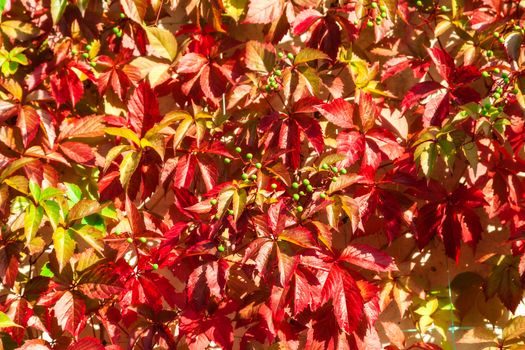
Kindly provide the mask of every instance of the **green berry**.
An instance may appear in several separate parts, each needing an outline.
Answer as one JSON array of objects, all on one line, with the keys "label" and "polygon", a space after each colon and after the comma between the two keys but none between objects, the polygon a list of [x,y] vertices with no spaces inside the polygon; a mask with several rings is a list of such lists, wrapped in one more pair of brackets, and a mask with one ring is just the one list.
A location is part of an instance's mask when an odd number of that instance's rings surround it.
[{"label": "green berry", "polygon": [[88,51],[92,49],[92,47],[89,43],[87,46],[86,44],[86,48],[85,46],[86,50],[88,50]]},{"label": "green berry", "polygon": [[224,245],[220,244],[217,248],[218,251],[220,252],[224,252],[225,250],[225,249]]},{"label": "green berry", "polygon": [[498,40],[502,45],[505,41],[506,40],[502,37],[501,36]]},{"label": "green berry", "polygon": [[493,35],[495,38],[499,38],[500,37],[500,33],[496,31],[496,32],[493,33]]},{"label": "green berry", "polygon": [[320,193],[320,197],[321,199],[325,199],[326,198],[326,194],[324,193]]},{"label": "green berry", "polygon": [[507,77],[505,78],[503,78],[504,83],[507,84],[510,82],[509,78]]},{"label": "green berry", "polygon": [[385,12],[387,10],[387,6],[385,5],[381,5],[380,7],[381,11]]},{"label": "green berry", "polygon": [[230,215],[234,215],[234,211],[230,209],[228,211],[229,216]]},{"label": "green berry", "polygon": [[152,265],[153,270],[158,270],[159,267],[158,264],[155,263],[153,264]]},{"label": "green berry", "polygon": [[300,191],[299,194],[300,196],[304,196],[307,194],[303,191]]},{"label": "green berry", "polygon": [[296,182],[295,181],[292,185],[293,188],[295,189],[299,188],[299,184]]},{"label": "green berry", "polygon": [[504,72],[501,74],[501,76],[503,79],[508,78],[508,73]]},{"label": "green berry", "polygon": [[337,182],[338,178],[339,177],[335,176],[333,177],[332,177],[331,181],[333,182]]},{"label": "green berry", "polygon": [[498,68],[494,68],[494,70],[493,70],[495,74],[498,74],[502,71]]},{"label": "green berry", "polygon": [[313,192],[313,186],[312,185],[308,185],[307,187],[307,191],[309,192]]},{"label": "green berry", "polygon": [[262,164],[258,162],[258,163],[255,164],[255,166],[257,169],[261,169],[262,168]]},{"label": "green berry", "polygon": [[308,179],[304,179],[303,182],[304,185],[307,186],[311,183],[310,182]]},{"label": "green berry", "polygon": [[519,89],[517,88],[515,88],[511,91],[515,94],[518,94],[519,93]]},{"label": "green berry", "polygon": [[377,17],[375,20],[377,24],[381,24],[382,20],[382,18],[381,17]]},{"label": "green berry", "polygon": [[387,13],[385,12],[381,12],[381,16],[382,18],[386,18],[387,17]]},{"label": "green berry", "polygon": [[337,173],[338,172],[338,168],[334,166],[334,167],[331,168],[332,172]]},{"label": "green berry", "polygon": [[296,202],[297,201],[300,199],[300,195],[296,193],[294,195],[293,193],[293,198]]},{"label": "green berry", "polygon": [[339,172],[344,175],[348,174],[347,173],[347,170],[343,168],[344,169],[340,169]]},{"label": "green berry", "polygon": [[129,243],[132,243],[133,241],[134,240],[130,237],[129,237],[125,240]]},{"label": "green berry", "polygon": [[498,112],[501,112],[499,113],[503,112],[503,108],[504,107],[500,106],[497,108]]},{"label": "green berry", "polygon": [[89,58],[89,54],[85,52],[85,53],[82,54],[82,57],[86,59]]},{"label": "green berry", "polygon": [[498,87],[497,89],[496,87],[496,92],[501,93],[499,94],[503,93],[503,88],[502,87]]},{"label": "green berry", "polygon": [[490,104],[492,103],[486,102],[483,107],[483,108],[488,109],[490,109],[492,105]]},{"label": "green berry", "polygon": [[119,32],[119,28],[117,27],[113,27],[112,29],[113,33],[117,34]]},{"label": "green berry", "polygon": [[270,83],[275,82],[275,77],[271,76],[268,78],[268,80]]},{"label": "green berry", "polygon": [[244,172],[241,176],[241,177],[243,180],[247,180],[249,177],[249,175],[245,173]]},{"label": "green berry", "polygon": [[372,8],[377,8],[378,6],[379,5],[375,2],[372,2],[371,5]]},{"label": "green berry", "polygon": [[255,174],[253,174],[249,177],[253,180],[256,180],[257,179],[257,175]]},{"label": "green berry", "polygon": [[488,78],[490,75],[490,73],[486,71],[483,71],[482,74],[483,77]]},{"label": "green berry", "polygon": [[297,206],[296,210],[297,210],[298,213],[303,212],[304,208],[301,206]]},{"label": "green berry", "polygon": [[487,57],[492,57],[494,53],[493,52],[492,50],[487,50],[486,53]]},{"label": "green berry", "polygon": [[127,16],[123,13],[120,13],[119,15],[121,19],[123,19]]},{"label": "green berry", "polygon": [[219,214],[215,214],[214,217],[216,220],[220,219],[220,215]]},{"label": "green berry", "polygon": [[442,12],[448,12],[448,7],[446,5],[442,5],[440,8]]},{"label": "green berry", "polygon": [[139,239],[142,243],[146,243],[147,241],[148,240],[144,237],[140,237]]},{"label": "green berry", "polygon": [[329,169],[329,165],[325,163],[323,163],[321,167],[323,168],[321,169],[328,170]]},{"label": "green berry", "polygon": [[225,164],[230,164],[231,163],[231,159],[229,158],[224,158],[224,160],[223,160]]},{"label": "green berry", "polygon": [[253,158],[253,154],[251,153],[247,153],[246,156],[247,159],[252,159]]},{"label": "green berry", "polygon": [[282,75],[282,71],[280,69],[276,69],[274,72],[276,76],[281,76]]},{"label": "green berry", "polygon": [[515,29],[513,30],[520,31],[521,29],[522,28],[518,25],[515,25],[513,28]]},{"label": "green berry", "polygon": [[241,153],[242,151],[241,147],[236,147],[235,150],[236,153]]},{"label": "green berry", "polygon": [[75,55],[79,52],[77,50],[73,48],[71,51],[72,54]]},{"label": "green berry", "polygon": [[501,96],[501,94],[496,92],[496,94],[495,92],[493,96],[495,99],[499,99]]},{"label": "green berry", "polygon": [[210,202],[210,204],[214,206],[217,205],[218,202],[217,199],[211,199]]},{"label": "green berry", "polygon": [[91,61],[90,64],[91,67],[96,67],[97,64],[95,63],[97,62]]},{"label": "green berry", "polygon": [[278,56],[279,58],[283,58],[284,57],[284,53],[282,52],[278,52]]},{"label": "green berry", "polygon": [[294,55],[292,53],[288,53],[287,56],[288,59],[293,60],[294,59]]},{"label": "green berry", "polygon": [[116,33],[116,37],[119,38],[122,36],[122,31],[120,31]]},{"label": "green berry", "polygon": [[421,0],[418,0],[416,3],[417,6],[419,7],[423,6],[423,4]]},{"label": "green berry", "polygon": [[271,86],[269,85],[265,85],[265,87],[264,87],[267,92],[270,92],[271,90]]},{"label": "green berry", "polygon": [[271,183],[271,188],[275,190],[276,188],[277,190],[278,185],[274,183],[272,185]]},{"label": "green berry", "polygon": [[369,20],[367,23],[367,27],[371,28],[372,27],[374,26],[373,22]]}]

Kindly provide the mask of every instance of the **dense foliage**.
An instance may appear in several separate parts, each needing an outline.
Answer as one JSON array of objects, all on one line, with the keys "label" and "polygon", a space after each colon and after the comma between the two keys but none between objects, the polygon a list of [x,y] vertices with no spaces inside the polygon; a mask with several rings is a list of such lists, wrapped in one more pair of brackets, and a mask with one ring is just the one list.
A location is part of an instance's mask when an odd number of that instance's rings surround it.
[{"label": "dense foliage", "polygon": [[167,0],[0,0],[0,349],[233,349],[450,349],[465,343],[481,348],[514,349],[525,347],[525,317],[513,315],[521,302],[525,270],[525,151],[524,2],[494,0],[438,2],[431,0]]}]

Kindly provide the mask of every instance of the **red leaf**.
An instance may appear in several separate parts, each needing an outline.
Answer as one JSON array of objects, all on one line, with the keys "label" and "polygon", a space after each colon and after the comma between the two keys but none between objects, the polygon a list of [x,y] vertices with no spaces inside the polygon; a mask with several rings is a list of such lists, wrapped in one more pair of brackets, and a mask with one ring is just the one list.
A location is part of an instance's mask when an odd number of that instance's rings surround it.
[{"label": "red leaf", "polygon": [[128,102],[129,116],[129,122],[135,131],[141,136],[155,124],[160,121],[159,107],[156,95],[147,82],[142,82],[134,90]]},{"label": "red leaf", "polygon": [[300,35],[302,34],[312,27],[312,26],[318,19],[324,17],[321,13],[316,10],[312,9],[305,9],[296,16],[294,21],[292,25],[293,29],[293,35]]},{"label": "red leaf", "polygon": [[279,19],[283,11],[284,1],[282,0],[250,0],[250,1],[244,22],[247,23],[253,23],[264,24],[273,22]]},{"label": "red leaf", "polygon": [[370,246],[354,244],[355,245],[348,246],[340,255],[339,259],[362,268],[379,272],[392,271],[396,271],[397,267],[392,258],[385,253]]},{"label": "red leaf", "polygon": [[71,333],[74,337],[78,336],[84,327],[86,322],[85,311],[86,308],[84,303],[80,298],[75,298],[71,292],[65,291],[63,294],[53,307],[58,324],[62,329]]},{"label": "red leaf", "polygon": [[354,131],[344,131],[338,134],[337,141],[337,147],[338,153],[347,155],[347,159],[341,162],[344,167],[354,164],[362,155],[365,149],[365,137],[361,133]]},{"label": "red leaf", "polygon": [[173,187],[178,188],[189,188],[194,178],[196,163],[195,156],[189,153],[180,157],[178,161],[173,184]]},{"label": "red leaf", "polygon": [[220,70],[215,67],[215,65],[205,65],[200,74],[200,86],[202,91],[206,97],[215,102],[219,100],[226,91],[227,78],[223,74]]},{"label": "red leaf", "polygon": [[138,235],[142,234],[145,230],[145,225],[142,216],[135,205],[127,195],[126,197],[125,208],[129,224],[133,235]]},{"label": "red leaf", "polygon": [[447,81],[451,82],[453,78],[453,74],[455,73],[455,66],[453,58],[445,51],[439,48],[428,48],[427,51],[429,54],[431,59],[436,66],[438,73]]},{"label": "red leaf", "polygon": [[403,113],[407,110],[415,105],[415,104],[435,91],[444,87],[440,84],[433,81],[427,81],[425,82],[417,83],[408,91],[403,99],[401,105]]},{"label": "red leaf", "polygon": [[86,144],[78,142],[67,141],[60,144],[60,148],[66,156],[75,162],[88,165],[94,165],[95,156],[93,151],[90,146]]},{"label": "red leaf", "polygon": [[40,118],[35,109],[29,106],[24,106],[20,109],[16,124],[21,131],[23,144],[27,148],[29,144],[35,137],[38,131],[40,123]]},{"label": "red leaf", "polygon": [[353,121],[353,106],[348,102],[341,98],[338,98],[329,103],[321,104],[323,105],[316,106],[316,109],[329,121],[339,127],[344,128],[351,128],[354,126]]},{"label": "red leaf", "polygon": [[105,350],[105,348],[98,339],[90,337],[83,337],[83,338],[75,342],[68,346],[67,350]]},{"label": "red leaf", "polygon": [[340,328],[349,334],[355,331],[364,312],[363,308],[364,302],[359,289],[354,279],[344,270],[336,264],[333,264],[327,275],[322,288],[321,295],[322,303],[332,300],[335,316]]},{"label": "red leaf", "polygon": [[181,57],[177,69],[178,74],[179,73],[187,74],[192,73],[199,73],[208,62],[207,58],[197,53],[189,53]]}]

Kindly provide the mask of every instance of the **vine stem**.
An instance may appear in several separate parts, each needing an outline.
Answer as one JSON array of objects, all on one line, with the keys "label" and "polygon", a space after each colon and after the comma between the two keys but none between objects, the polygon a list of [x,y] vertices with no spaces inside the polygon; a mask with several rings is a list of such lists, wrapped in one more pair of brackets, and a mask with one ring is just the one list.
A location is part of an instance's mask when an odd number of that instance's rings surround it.
[{"label": "vine stem", "polygon": [[[451,322],[451,328],[449,328],[451,334],[452,348],[456,350],[455,333],[456,327],[455,329],[454,315],[454,311],[452,307],[450,308]],[[451,306],[453,305],[451,289],[450,273],[449,268],[448,261],[448,257],[446,260],[447,276],[448,288],[448,292],[449,302]]]}]

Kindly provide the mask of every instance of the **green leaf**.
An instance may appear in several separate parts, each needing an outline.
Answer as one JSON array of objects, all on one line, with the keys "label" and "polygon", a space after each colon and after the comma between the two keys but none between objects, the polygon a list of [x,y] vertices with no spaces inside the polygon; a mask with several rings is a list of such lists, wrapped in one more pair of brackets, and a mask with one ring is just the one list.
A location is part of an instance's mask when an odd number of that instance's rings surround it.
[{"label": "green leaf", "polygon": [[32,39],[40,34],[40,29],[31,23],[27,23],[16,20],[8,20],[0,23],[0,31],[7,35],[11,39],[22,41],[26,41]]},{"label": "green leaf", "polygon": [[153,52],[153,56],[155,56],[168,59],[168,60],[173,61],[177,54],[177,42],[175,37],[171,31],[164,29],[156,27],[145,27],[146,33],[148,38],[149,44]]},{"label": "green leaf", "polygon": [[110,135],[123,137],[128,140],[131,141],[140,147],[140,138],[131,130],[127,128],[126,128],[109,127],[104,129],[105,133]]},{"label": "green leaf", "polygon": [[27,245],[34,239],[39,228],[40,224],[42,220],[44,211],[42,207],[35,207],[31,202],[26,210],[26,214],[24,220],[24,232],[26,239]]},{"label": "green leaf", "polygon": [[67,0],[51,0],[51,9],[50,9],[53,22],[53,24],[57,24],[60,20],[64,12],[68,2]]},{"label": "green leaf", "polygon": [[17,175],[9,178],[4,181],[5,183],[14,189],[22,193],[27,194],[28,194],[28,181],[26,177],[21,175]]},{"label": "green leaf", "polygon": [[117,213],[113,205],[111,204],[108,206],[104,207],[100,213],[100,215],[111,219],[115,219],[115,221],[118,217]]},{"label": "green leaf", "polygon": [[139,164],[141,157],[141,153],[137,152],[130,152],[125,155],[121,164],[120,165],[120,176],[119,178],[121,183],[124,188],[127,188],[127,185],[133,174],[137,168]]},{"label": "green leaf", "polygon": [[85,217],[99,212],[102,209],[101,206],[97,201],[88,199],[82,199],[73,206],[70,210],[67,217],[68,223]]},{"label": "green leaf", "polygon": [[63,194],[63,192],[59,189],[52,187],[46,187],[41,193],[40,197],[40,201],[48,200],[49,199],[55,197],[64,195]]},{"label": "green leaf", "polygon": [[0,175],[0,183],[4,182],[5,179],[24,166],[37,160],[36,158],[30,158],[24,157],[16,160],[12,162],[4,169]]},{"label": "green leaf", "polygon": [[126,151],[132,150],[132,147],[129,145],[118,145],[110,149],[106,156],[104,168],[104,172],[108,171],[107,170],[111,165],[114,160],[122,153]]},{"label": "green leaf", "polygon": [[105,236],[104,232],[101,231],[92,226],[88,225],[83,225],[79,227],[74,227],[71,229],[78,234],[82,239],[92,247],[99,252],[102,252],[104,248],[103,239]]},{"label": "green leaf", "polygon": [[415,160],[418,160],[424,175],[429,178],[432,173],[435,164],[437,156],[437,152],[436,145],[433,141],[426,141],[428,142],[423,142],[418,145],[414,153]]},{"label": "green leaf", "polygon": [[515,317],[509,321],[503,330],[503,338],[506,342],[510,340],[515,339],[525,334],[525,316],[517,316]]},{"label": "green leaf", "polygon": [[445,161],[447,165],[450,169],[452,169],[454,164],[456,151],[455,145],[450,139],[449,141],[449,136],[445,137],[441,137],[438,139],[439,151],[439,152]]},{"label": "green leaf", "polygon": [[223,216],[226,210],[229,206],[232,200],[233,196],[236,192],[235,188],[231,187],[226,187],[228,188],[223,189],[219,195],[218,199],[217,210],[217,214],[221,217]]},{"label": "green leaf", "polygon": [[49,262],[46,262],[41,268],[40,276],[52,278],[54,277],[54,273],[50,270],[49,266]]},{"label": "green leaf", "polygon": [[272,71],[275,64],[275,53],[273,47],[267,44],[262,43],[257,41],[248,41],[246,44],[246,52],[245,61],[246,65],[250,70],[262,73],[269,73]]},{"label": "green leaf", "polygon": [[60,209],[60,205],[56,202],[51,200],[46,200],[41,203],[42,208],[43,207],[46,214],[54,230],[55,228],[55,231],[61,222]]},{"label": "green leaf", "polygon": [[233,193],[233,202],[234,220],[237,221],[242,214],[245,208],[247,199],[247,194],[245,190],[243,189],[239,189]]},{"label": "green leaf", "polygon": [[295,56],[294,63],[295,65],[312,61],[320,59],[329,59],[329,56],[323,52],[312,48],[302,48],[300,52]]},{"label": "green leaf", "polygon": [[54,248],[57,259],[59,266],[59,270],[60,272],[69,261],[73,254],[76,246],[76,243],[73,237],[73,233],[71,229],[66,229],[59,227],[53,234],[53,240]]},{"label": "green leaf", "polygon": [[462,146],[462,150],[465,157],[469,163],[473,170],[475,176],[477,173],[477,169],[479,157],[478,149],[476,144],[474,141],[470,141],[472,142],[467,143]]},{"label": "green leaf", "polygon": [[0,328],[19,327],[23,328],[23,327],[13,322],[5,313],[1,312],[0,313]]},{"label": "green leaf", "polygon": [[67,197],[71,200],[73,204],[76,203],[81,200],[82,196],[82,191],[76,184],[68,183],[64,183],[64,184],[66,188],[66,193]]},{"label": "green leaf", "polygon": [[77,0],[76,4],[83,16],[85,15],[85,12],[89,4],[89,0]]},{"label": "green leaf", "polygon": [[39,185],[35,182],[31,180],[29,182],[29,188],[32,196],[35,202],[37,203],[40,201],[41,193],[41,189]]},{"label": "green leaf", "polygon": [[241,18],[244,13],[244,10],[248,1],[249,0],[222,0],[223,5],[224,7],[225,15],[230,17],[237,21]]},{"label": "green leaf", "polygon": [[1,15],[4,9],[5,9],[6,1],[7,0],[0,0],[0,18],[1,16]]}]

